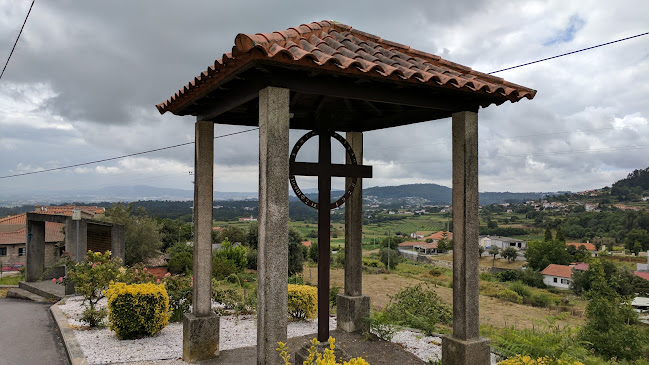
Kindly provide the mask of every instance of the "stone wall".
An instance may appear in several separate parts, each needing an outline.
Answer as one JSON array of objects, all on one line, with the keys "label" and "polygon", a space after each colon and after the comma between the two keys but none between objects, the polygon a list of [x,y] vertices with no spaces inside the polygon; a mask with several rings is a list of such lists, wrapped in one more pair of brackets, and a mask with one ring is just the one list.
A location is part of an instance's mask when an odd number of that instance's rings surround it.
[{"label": "stone wall", "polygon": [[25,244],[19,245],[21,244],[13,244],[9,245],[0,245],[0,247],[6,248],[7,254],[6,256],[0,256],[0,260],[2,261],[3,265],[18,263],[25,264],[26,260],[26,256],[18,256],[19,248],[25,248]]},{"label": "stone wall", "polygon": [[92,224],[88,224],[87,235],[87,250],[95,252],[103,252],[111,250],[111,227],[107,226]]}]

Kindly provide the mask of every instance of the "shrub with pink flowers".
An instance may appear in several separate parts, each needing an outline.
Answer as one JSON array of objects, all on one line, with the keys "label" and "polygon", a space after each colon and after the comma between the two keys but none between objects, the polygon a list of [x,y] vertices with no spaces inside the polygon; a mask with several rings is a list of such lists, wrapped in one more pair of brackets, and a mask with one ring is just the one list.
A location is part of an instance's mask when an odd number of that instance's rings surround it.
[{"label": "shrub with pink flowers", "polygon": [[84,304],[87,302],[89,306],[84,312],[82,321],[87,322],[91,328],[100,325],[106,315],[105,309],[97,309],[96,305],[104,296],[104,291],[109,288],[110,282],[123,281],[126,275],[127,271],[122,265],[121,259],[111,258],[111,252],[107,251],[103,253],[89,251],[82,262],[76,263],[68,257],[64,259],[64,264],[67,269],[67,277],[52,280],[62,284],[70,282],[74,283],[76,292],[80,295],[84,297]]}]

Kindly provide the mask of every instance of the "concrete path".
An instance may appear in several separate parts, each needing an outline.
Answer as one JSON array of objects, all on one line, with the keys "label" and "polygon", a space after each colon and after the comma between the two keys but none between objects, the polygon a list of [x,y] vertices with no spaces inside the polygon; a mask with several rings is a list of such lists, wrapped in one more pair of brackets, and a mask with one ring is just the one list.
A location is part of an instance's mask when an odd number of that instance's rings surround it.
[{"label": "concrete path", "polygon": [[69,365],[66,352],[59,333],[49,310],[50,304],[43,304],[22,300],[3,298],[0,302],[0,350],[0,365],[40,365],[44,364],[61,365]]}]

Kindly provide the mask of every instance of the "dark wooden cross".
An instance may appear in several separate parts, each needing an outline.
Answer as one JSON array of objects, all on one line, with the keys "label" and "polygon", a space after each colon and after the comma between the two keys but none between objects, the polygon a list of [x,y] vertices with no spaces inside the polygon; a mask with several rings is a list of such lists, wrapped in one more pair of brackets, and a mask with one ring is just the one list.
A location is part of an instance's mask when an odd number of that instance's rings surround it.
[{"label": "dark wooden cross", "polygon": [[[331,177],[368,178],[372,177],[372,167],[354,164],[331,164],[331,131],[319,131],[319,142],[318,163],[294,162],[298,149],[309,137],[298,142],[292,153],[289,169],[291,176],[318,176],[318,182],[318,296],[318,341],[323,342],[329,339],[329,296],[330,274],[330,224]],[[347,152],[349,157],[351,147],[343,139]],[[305,201],[303,193],[300,197],[299,187],[296,193],[301,200]],[[292,184],[295,191],[296,187],[293,178]],[[341,198],[343,202],[350,193]],[[315,207],[312,203],[307,205]],[[337,207],[340,202],[333,206]],[[353,150],[350,155],[353,156]]]}]

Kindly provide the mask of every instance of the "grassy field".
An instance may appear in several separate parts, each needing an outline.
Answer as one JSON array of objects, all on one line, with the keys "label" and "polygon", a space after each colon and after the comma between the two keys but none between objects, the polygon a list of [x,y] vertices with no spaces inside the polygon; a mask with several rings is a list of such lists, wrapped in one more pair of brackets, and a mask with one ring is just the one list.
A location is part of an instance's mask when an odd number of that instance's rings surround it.
[{"label": "grassy field", "polygon": [[11,276],[4,276],[0,278],[0,285],[17,285],[20,281],[24,280],[24,277],[20,275],[13,275]]}]

